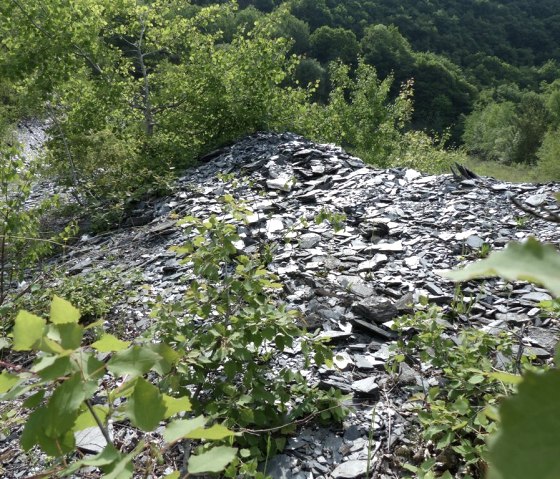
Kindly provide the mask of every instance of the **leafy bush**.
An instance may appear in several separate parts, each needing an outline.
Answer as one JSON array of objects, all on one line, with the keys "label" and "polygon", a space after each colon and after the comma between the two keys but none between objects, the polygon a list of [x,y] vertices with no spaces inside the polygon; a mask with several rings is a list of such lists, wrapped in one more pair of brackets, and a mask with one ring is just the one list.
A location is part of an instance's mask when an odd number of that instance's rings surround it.
[{"label": "leafy bush", "polygon": [[[555,367],[549,369],[543,368],[526,372],[521,379],[502,376],[503,380],[518,385],[518,393],[504,400],[499,409],[500,425],[499,432],[490,439],[488,457],[491,465],[488,477],[492,479],[521,479],[527,477],[542,479],[553,477],[560,468],[558,443],[554,440],[559,434],[557,417],[560,413],[558,398],[560,391],[560,355],[558,349],[555,358]],[[499,276],[509,281],[518,280],[525,280],[542,285],[556,296],[560,295],[560,277],[558,270],[560,263],[560,256],[555,246],[542,244],[530,237],[524,244],[511,243],[504,250],[491,253],[488,258],[468,266],[462,270],[442,273],[456,281],[463,281],[481,277]]]},{"label": "leafy bush", "polygon": [[[127,455],[119,452],[113,443],[108,424],[113,419],[130,421],[142,431],[153,431],[163,421],[183,412],[189,412],[191,408],[187,397],[176,398],[163,393],[143,377],[151,370],[160,375],[168,374],[179,356],[168,346],[156,343],[132,346],[107,333],[91,346],[96,352],[112,353],[109,361],[103,362],[89,349],[80,345],[86,328],[79,324],[80,314],[71,304],[55,296],[51,304],[49,321],[22,310],[16,319],[13,332],[13,351],[32,351],[37,354],[32,367],[28,369],[6,364],[15,374],[4,370],[0,375],[0,397],[4,402],[25,397],[24,406],[32,411],[23,429],[21,445],[26,451],[37,445],[47,454],[59,459],[48,472],[50,477],[70,474],[85,466],[96,466],[106,473],[105,477],[131,478],[134,470],[133,459],[149,447],[144,441],[139,441]],[[218,424],[205,429],[207,421],[203,416],[191,419],[177,419],[167,423],[162,435],[168,448],[181,439],[203,439],[215,441],[231,437],[235,434]],[[188,467],[189,473],[219,472],[235,457],[236,449],[225,446],[218,446],[189,459]],[[64,456],[77,450],[75,433],[91,427],[99,427],[107,445],[95,456],[68,463]],[[108,391],[99,392],[100,381],[107,382],[110,377],[112,385],[121,382],[120,386]],[[53,394],[45,394],[49,388]]]},{"label": "leafy bush", "polygon": [[24,295],[13,303],[12,308],[32,310],[41,315],[47,315],[52,298],[55,294],[76,306],[80,311],[82,321],[91,322],[102,318],[109,313],[114,304],[121,300],[127,283],[140,282],[140,276],[138,272],[133,270],[126,271],[121,268],[107,269],[103,268],[79,275],[69,276],[56,270],[44,272],[44,280],[39,284],[33,285],[29,295]]},{"label": "leafy bush", "polygon": [[[277,28],[286,16],[280,13],[257,22],[251,32],[237,34],[226,44],[221,32],[211,28],[232,13],[232,5],[216,5],[185,12],[183,2],[178,1],[143,4],[130,0],[115,3],[102,0],[88,0],[79,8],[43,9],[40,2],[32,1],[10,11],[13,23],[21,23],[21,30],[10,32],[12,53],[0,57],[0,64],[6,66],[17,63],[12,80],[24,95],[32,96],[39,91],[47,98],[46,113],[50,120],[49,163],[56,174],[74,188],[83,203],[89,203],[91,199],[122,202],[160,183],[176,168],[192,164],[200,153],[248,133],[263,129],[289,128],[307,97],[307,91],[282,86],[295,67],[295,59],[287,55],[291,42],[277,37]],[[34,54],[40,47],[42,52],[41,65],[36,64]],[[64,26],[70,22],[77,27],[71,32],[65,32]],[[40,78],[33,75],[39,70],[43,73]]]},{"label": "leafy bush", "polygon": [[552,130],[547,132],[537,153],[539,160],[537,166],[538,171],[546,178],[553,181],[560,181],[560,130]]},{"label": "leafy bush", "polygon": [[438,174],[448,172],[450,167],[454,162],[463,163],[466,157],[465,153],[460,150],[446,150],[444,146],[447,137],[443,136],[442,138],[432,137],[425,133],[420,131],[407,131],[401,138],[399,145],[392,153],[389,160],[389,166],[411,168],[426,172]]},{"label": "leafy bush", "polygon": [[513,119],[515,116],[515,105],[511,102],[503,102],[501,103],[491,103],[482,109],[476,110],[466,118],[463,139],[468,150],[475,154],[479,154],[488,160],[506,162],[510,162],[515,153],[515,146],[517,134]]},{"label": "leafy bush", "polygon": [[350,67],[340,63],[332,63],[330,67],[330,77],[333,87],[327,105],[309,105],[305,116],[301,118],[297,131],[313,139],[335,143],[352,148],[367,162],[381,166],[386,165],[390,156],[398,147],[401,136],[401,130],[409,119],[412,109],[410,85],[405,86],[398,97],[394,101],[390,101],[390,89],[392,81],[390,77],[382,81],[378,79],[375,69],[361,61],[354,75],[350,76]]},{"label": "leafy bush", "polygon": [[[266,250],[263,254],[245,255],[234,246],[240,241],[236,227],[212,216],[204,221],[190,216],[181,221],[189,238],[186,244],[175,249],[177,253],[185,256],[183,261],[192,264],[195,277],[191,280],[183,300],[170,304],[161,304],[156,314],[158,338],[180,353],[181,357],[177,365],[178,374],[170,378],[170,387],[183,393],[194,388],[192,395],[193,411],[211,415],[229,426],[257,432],[262,429],[275,431],[272,443],[265,437],[253,434],[245,436],[241,442],[250,449],[252,456],[261,458],[282,449],[285,440],[282,434],[292,429],[297,419],[307,415],[318,416],[323,420],[343,418],[347,411],[342,404],[343,398],[334,391],[324,392],[310,386],[306,377],[293,367],[277,365],[273,377],[269,369],[276,359],[277,353],[292,349],[301,350],[307,365],[313,358],[317,366],[332,358],[331,350],[296,325],[296,311],[289,311],[272,294],[281,287],[274,275],[266,269]],[[234,216],[243,220],[244,212],[234,205],[234,198],[226,196],[225,201]]]},{"label": "leafy bush", "polygon": [[[274,374],[269,367],[276,359],[276,351],[301,350],[305,363],[323,364],[331,358],[330,348],[297,326],[295,313],[287,310],[272,294],[279,286],[274,275],[266,269],[267,252],[250,256],[240,253],[235,246],[239,240],[236,227],[213,216],[204,221],[190,217],[183,220],[188,237],[187,243],[175,249],[192,265],[196,279],[191,279],[184,299],[176,303],[161,304],[156,312],[155,341],[147,333],[132,344],[107,333],[88,346],[85,332],[95,325],[85,326],[79,323],[81,312],[56,295],[50,306],[50,321],[22,310],[17,316],[13,329],[12,354],[33,351],[38,354],[30,370],[3,361],[6,370],[0,376],[0,399],[6,402],[21,398],[30,413],[21,437],[21,445],[26,450],[36,446],[57,459],[49,475],[69,474],[86,465],[99,467],[110,477],[129,477],[142,466],[133,462],[140,453],[152,458],[153,449],[143,440],[131,445],[128,454],[120,453],[112,441],[108,421],[128,421],[142,431],[154,431],[164,421],[162,455],[180,440],[218,441],[218,445],[203,443],[194,449],[199,453],[188,460],[188,473],[224,471],[225,477],[265,477],[256,470],[257,461],[283,449],[286,434],[294,430],[299,419],[341,420],[347,413],[343,396],[337,391],[321,391],[309,385],[303,374],[289,366],[276,365]],[[69,459],[76,449],[75,433],[89,427],[99,427],[107,443],[102,453],[90,459]],[[83,285],[85,278],[74,285],[66,284],[67,294],[83,299],[83,288],[91,295],[91,285]],[[226,204],[235,218],[242,221],[245,211],[230,197],[225,197]],[[107,302],[87,306],[94,313],[105,309]],[[179,413],[188,415],[182,419],[167,420]],[[95,276],[94,289],[105,282]],[[203,427],[210,421],[215,424],[208,428]],[[106,355],[102,362],[99,353]],[[101,381],[106,387],[100,391]]]},{"label": "leafy bush", "polygon": [[26,289],[17,291],[18,283],[23,279],[25,272],[47,254],[53,251],[54,246],[63,244],[73,233],[73,227],[69,226],[57,235],[52,237],[41,231],[41,220],[45,212],[56,204],[57,198],[52,198],[33,208],[26,205],[30,195],[33,178],[30,165],[25,165],[19,157],[17,148],[0,145],[0,302],[0,312],[2,316],[0,326],[3,331],[11,324],[6,315],[6,308],[10,308],[9,302],[25,293]]},{"label": "leafy bush", "polygon": [[[458,472],[463,477],[483,477],[485,469],[486,437],[497,430],[495,407],[499,404],[501,398],[514,390],[502,380],[509,374],[495,371],[508,367],[511,374],[517,367],[511,356],[512,339],[504,334],[494,335],[470,328],[461,331],[455,339],[447,333],[445,323],[438,308],[433,307],[425,311],[419,311],[414,316],[402,318],[396,322],[394,328],[400,331],[415,331],[410,339],[399,339],[397,361],[403,361],[409,357],[419,357],[422,364],[422,369],[438,379],[439,384],[410,397],[409,401],[414,404],[419,423],[423,426],[421,436],[427,446],[428,455],[420,465],[405,464],[405,468],[426,479],[445,473],[442,477],[454,477]],[[501,354],[504,359],[496,363],[496,354]]]}]

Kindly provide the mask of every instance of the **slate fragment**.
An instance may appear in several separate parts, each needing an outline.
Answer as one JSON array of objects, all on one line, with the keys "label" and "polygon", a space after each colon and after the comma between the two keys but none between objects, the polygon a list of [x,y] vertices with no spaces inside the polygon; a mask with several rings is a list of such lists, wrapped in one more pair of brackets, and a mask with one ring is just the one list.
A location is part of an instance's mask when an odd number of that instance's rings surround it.
[{"label": "slate fragment", "polygon": [[373,335],[379,336],[387,340],[391,340],[396,338],[397,334],[393,331],[387,330],[379,327],[367,321],[362,320],[357,318],[352,318],[351,322],[357,327],[363,331]]},{"label": "slate fragment", "polygon": [[364,460],[353,460],[347,461],[339,465],[332,471],[331,476],[334,479],[352,479],[359,478],[363,476],[367,473],[368,461]]},{"label": "slate fragment", "polygon": [[357,303],[354,303],[351,310],[363,318],[376,323],[381,324],[395,318],[398,314],[398,310],[392,302],[384,298],[374,296],[370,296]]}]

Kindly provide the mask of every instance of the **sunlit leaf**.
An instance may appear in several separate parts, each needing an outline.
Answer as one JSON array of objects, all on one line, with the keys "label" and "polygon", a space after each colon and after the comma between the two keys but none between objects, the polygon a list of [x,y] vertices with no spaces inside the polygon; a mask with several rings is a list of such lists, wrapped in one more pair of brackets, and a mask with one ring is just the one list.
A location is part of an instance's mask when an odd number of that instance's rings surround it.
[{"label": "sunlit leaf", "polygon": [[229,437],[234,436],[234,432],[221,425],[214,425],[207,429],[203,428],[198,428],[190,432],[183,436],[183,437],[191,439],[212,440],[220,440]]},{"label": "sunlit leaf", "polygon": [[67,350],[74,350],[80,347],[82,340],[83,336],[84,328],[78,324],[74,323],[67,323],[58,325],[56,329],[57,329],[59,333],[60,343],[63,348]]},{"label": "sunlit leaf", "polygon": [[192,431],[205,426],[206,420],[203,416],[199,416],[193,419],[176,420],[169,423],[166,427],[163,433],[163,437],[166,442],[171,443],[183,438]]},{"label": "sunlit leaf", "polygon": [[492,372],[494,373],[489,373],[489,377],[505,383],[507,384],[511,384],[515,385],[520,383],[522,380],[522,376],[504,372]]},{"label": "sunlit leaf", "polygon": [[104,334],[99,340],[91,344],[91,347],[95,349],[100,352],[115,352],[123,350],[127,348],[130,344],[130,342],[121,340],[111,334]]},{"label": "sunlit leaf", "polygon": [[196,456],[191,456],[188,463],[188,472],[191,474],[196,474],[210,472],[220,472],[236,457],[237,449],[235,448],[224,446],[217,446],[206,452]]},{"label": "sunlit leaf", "polygon": [[498,276],[509,281],[522,280],[532,282],[544,286],[555,296],[560,296],[560,254],[554,246],[542,244],[532,237],[523,243],[510,243],[504,250],[492,252],[487,258],[469,265],[462,270],[450,271],[438,271],[439,274],[455,281],[465,281],[477,278]]},{"label": "sunlit leaf", "polygon": [[139,376],[148,372],[160,358],[160,356],[151,350],[137,346],[134,346],[130,348],[116,353],[107,364],[108,369],[115,374],[122,375],[127,374],[133,376]]},{"label": "sunlit leaf", "polygon": [[[79,414],[74,423],[72,429],[74,432],[79,431],[91,427],[98,426],[98,425],[90,410],[86,408],[83,412]],[[108,406],[98,405],[94,405],[92,409],[93,409],[96,415],[101,422],[104,423],[108,414],[109,410]]]},{"label": "sunlit leaf", "polygon": [[72,428],[81,405],[86,398],[86,390],[82,382],[80,373],[76,373],[72,377],[61,384],[54,392],[48,402],[44,425],[46,434],[52,437],[60,436]]},{"label": "sunlit leaf", "polygon": [[64,376],[70,370],[71,364],[69,356],[44,356],[34,364],[31,370],[38,373],[39,376],[44,380],[52,380]]},{"label": "sunlit leaf", "polygon": [[166,410],[162,395],[158,389],[150,383],[142,378],[138,378],[133,392],[128,401],[126,409],[126,415],[130,418],[134,425],[145,431],[150,431],[154,429],[164,417]]},{"label": "sunlit leaf", "polygon": [[80,317],[80,313],[78,309],[74,307],[71,303],[55,295],[51,303],[50,312],[50,321],[55,324],[73,323],[77,323]]},{"label": "sunlit leaf", "polygon": [[154,365],[152,369],[162,375],[167,374],[171,369],[174,364],[178,361],[180,355],[169,346],[164,343],[156,343],[148,345],[150,349],[159,355],[159,358]]},{"label": "sunlit leaf", "polygon": [[0,375],[0,393],[4,393],[11,389],[20,380],[18,376],[11,374],[6,371],[3,371]]},{"label": "sunlit leaf", "polygon": [[166,409],[165,414],[165,419],[171,417],[180,412],[187,412],[191,410],[192,406],[190,401],[188,397],[184,396],[179,398],[175,398],[164,394],[163,398]]},{"label": "sunlit leaf", "polygon": [[25,311],[20,311],[16,318],[13,330],[14,341],[12,346],[15,351],[27,351],[32,349],[37,346],[41,339],[46,325],[46,320]]},{"label": "sunlit leaf", "polygon": [[550,370],[541,374],[527,372],[518,388],[518,394],[504,400],[500,408],[501,430],[491,443],[489,457],[495,470],[494,477],[501,475],[506,479],[555,479],[560,477],[560,403],[560,370]]}]

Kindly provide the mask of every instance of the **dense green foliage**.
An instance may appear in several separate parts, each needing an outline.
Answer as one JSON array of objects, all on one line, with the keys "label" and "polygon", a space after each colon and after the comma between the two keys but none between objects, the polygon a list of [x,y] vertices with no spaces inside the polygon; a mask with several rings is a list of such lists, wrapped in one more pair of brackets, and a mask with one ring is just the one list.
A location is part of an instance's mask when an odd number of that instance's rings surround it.
[{"label": "dense green foliage", "polygon": [[[341,420],[347,412],[340,393],[310,388],[303,376],[284,367],[271,379],[267,367],[277,351],[300,346],[305,360],[320,365],[330,360],[330,350],[300,328],[274,295],[276,278],[266,268],[271,249],[251,257],[237,253],[237,228],[216,218],[188,218],[183,222],[190,240],[176,249],[197,273],[183,299],[156,305],[154,329],[131,344],[105,332],[93,342],[101,323],[81,325],[79,311],[56,296],[47,321],[46,302],[55,290],[80,308],[83,320],[105,316],[122,285],[109,274],[67,278],[48,288],[15,289],[25,270],[71,234],[70,228],[54,239],[40,230],[43,208],[25,209],[33,179],[8,133],[12,123],[27,115],[47,120],[49,139],[41,167],[68,187],[81,207],[103,210],[103,217],[117,218],[130,200],[167,186],[177,170],[194,163],[202,153],[258,130],[292,130],[316,140],[340,143],[373,164],[442,171],[465,155],[463,149],[444,150],[446,142],[463,142],[468,151],[479,158],[503,163],[535,165],[549,178],[560,179],[560,68],[555,60],[559,53],[558,3],[549,0],[538,2],[443,1],[336,0],[241,0],[238,7],[229,1],[135,0],[0,0],[0,215],[0,312],[3,316],[0,349],[8,354],[37,354],[31,369],[3,362],[9,368],[0,375],[0,392],[7,401],[34,392],[23,404],[30,414],[22,439],[24,450],[36,446],[58,459],[52,474],[86,465],[100,466],[109,477],[131,477],[135,455],[150,449],[141,442],[127,455],[116,450],[107,431],[108,420],[128,422],[142,431],[152,431],[162,422],[165,451],[179,440],[204,440],[186,466],[190,474],[222,471],[228,477],[264,475],[256,471],[256,462],[280,449],[299,417]],[[461,462],[437,469],[435,456],[405,466],[422,478],[454,472],[480,474],[484,468],[485,436],[496,429],[496,416],[487,408],[511,390],[509,375],[496,375],[488,356],[508,350],[509,341],[469,330],[462,333],[460,345],[445,336],[438,312],[422,312],[397,324],[419,332],[412,340],[399,344],[403,354],[416,353],[439,374],[443,383],[416,397],[423,438],[433,455]],[[459,279],[491,274],[540,282],[558,294],[557,253],[530,240],[524,247],[512,247],[455,276]],[[535,427],[520,417],[558,374],[527,375],[516,398],[503,405],[504,431],[491,450],[497,467],[513,475],[506,460],[517,446],[515,434],[535,435]],[[67,459],[76,450],[74,432],[87,426],[99,426],[109,443],[102,455],[68,466]],[[226,196],[226,211],[242,222],[244,211]],[[98,393],[102,375],[123,385]],[[22,303],[39,314],[22,313],[14,320],[13,309]],[[537,423],[546,430],[550,402]],[[327,212],[320,213],[335,226],[342,219]],[[189,418],[167,422],[179,412]],[[543,266],[534,257],[551,259]]]},{"label": "dense green foliage", "polygon": [[[186,469],[190,473],[225,471],[225,477],[265,477],[256,471],[257,462],[283,449],[287,435],[301,418],[341,421],[348,412],[338,391],[323,391],[309,385],[302,374],[287,367],[280,369],[272,378],[268,366],[285,348],[300,347],[306,364],[323,365],[332,358],[330,348],[296,325],[296,313],[286,310],[274,296],[275,276],[265,268],[269,254],[239,255],[234,243],[239,240],[236,227],[213,217],[204,220],[188,217],[181,222],[188,225],[187,242],[175,249],[187,262],[192,262],[197,280],[192,280],[183,300],[171,304],[160,304],[154,312],[157,321],[152,335],[148,333],[131,343],[104,332],[92,340],[99,322],[84,326],[80,312],[67,301],[55,295],[50,307],[49,319],[23,311],[18,314],[11,335],[11,353],[32,352],[36,355],[31,369],[2,361],[7,370],[0,374],[0,399],[7,402],[25,398],[23,406],[30,413],[21,437],[21,447],[27,451],[36,446],[57,461],[47,473],[51,477],[60,477],[88,465],[100,467],[107,477],[130,478],[136,473],[146,474],[173,445],[182,440],[197,440],[196,455],[189,457]],[[130,454],[119,453],[108,430],[111,421],[128,422],[143,432],[153,431],[163,422],[163,450],[157,452],[143,440],[136,441]],[[103,451],[93,458],[77,460],[75,432],[98,426],[107,443]],[[245,214],[232,197],[225,197],[225,207],[242,222]],[[133,462],[139,454],[147,455],[148,461]],[[79,299],[75,289],[66,289],[67,295]],[[209,422],[215,423],[209,428],[203,428]],[[180,413],[182,417],[168,421]]]},{"label": "dense green foliage", "polygon": [[[519,370],[511,349],[513,338],[505,333],[494,335],[473,328],[463,329],[455,339],[447,329],[448,324],[439,308],[433,306],[423,311],[417,311],[415,315],[398,319],[393,328],[400,331],[416,331],[415,335],[406,334],[398,341],[396,363],[411,357],[418,358],[438,379],[438,385],[434,385],[421,392],[412,395],[409,399],[414,406],[421,428],[419,440],[425,442],[430,453],[425,455],[419,463],[404,462],[403,467],[423,479],[438,477],[450,479],[458,476],[468,478],[484,476],[485,466],[486,441],[489,435],[497,430],[498,426],[495,408],[506,394],[514,392],[511,385],[503,383],[502,378]],[[494,358],[500,353],[504,359],[499,365],[500,373],[496,373],[497,367]]]},{"label": "dense green foliage", "polygon": [[[13,400],[21,396],[27,397],[24,406],[32,410],[21,436],[21,446],[26,451],[37,445],[49,456],[61,458],[77,449],[75,432],[99,426],[107,444],[98,455],[69,464],[64,461],[48,471],[51,477],[71,474],[81,467],[91,465],[99,467],[105,473],[104,478],[131,477],[134,470],[133,460],[147,445],[141,440],[129,454],[120,453],[113,444],[108,428],[108,422],[113,416],[126,418],[142,431],[152,431],[163,420],[192,409],[188,397],[176,398],[163,393],[142,377],[151,370],[161,375],[167,375],[179,357],[168,346],[157,344],[145,344],[141,347],[124,342],[110,335],[104,335],[87,349],[81,345],[86,329],[79,324],[80,312],[65,300],[55,296],[51,304],[49,321],[25,311],[18,313],[13,332],[13,351],[33,351],[37,353],[32,369],[13,374],[5,371],[0,375],[0,392],[3,400]],[[231,437],[235,434],[219,424],[205,430],[206,418],[201,416],[188,420],[177,420],[169,422],[163,434],[169,446],[183,438],[217,440]],[[213,472],[221,470],[234,459],[237,449],[220,447],[191,458],[188,467],[190,472]],[[121,379],[122,385],[105,395],[105,403],[93,405],[92,400],[97,394],[100,380],[110,375]],[[90,348],[99,352],[114,353],[106,364],[99,360]],[[54,391],[45,399],[47,388]]]},{"label": "dense green foliage", "polygon": [[420,51],[431,51],[444,54],[457,63],[466,64],[478,52],[497,57],[508,63],[516,65],[527,65],[543,63],[560,55],[558,44],[560,33],[558,26],[558,4],[553,0],[547,0],[536,2],[528,0],[498,1],[484,1],[444,0],[427,1],[401,0],[397,2],[389,0],[291,0],[296,16],[305,20],[314,28],[324,24],[349,29],[359,34],[371,24],[395,25]]},{"label": "dense green foliage", "polygon": [[[560,468],[557,443],[554,439],[558,434],[558,423],[557,418],[559,413],[558,396],[560,392],[560,350],[557,345],[554,368],[542,368],[526,372],[522,378],[503,374],[493,374],[494,377],[510,385],[518,385],[517,393],[503,401],[499,408],[500,428],[489,443],[488,457],[490,464],[489,479],[520,479],[528,476],[538,479],[544,479],[556,476]],[[542,244],[530,237],[524,244],[510,243],[505,250],[494,252],[487,258],[479,262],[472,264],[461,270],[443,273],[448,277],[457,281],[464,281],[482,277],[498,276],[508,280],[526,280],[543,286],[557,297],[560,292],[560,277],[557,266],[560,262],[560,254],[555,246]],[[558,299],[547,306],[554,314],[558,314]]]},{"label": "dense green foliage", "polygon": [[[17,9],[9,0],[2,11],[10,21],[5,25],[2,67],[11,73],[13,81],[31,100],[40,95],[45,100],[46,114],[51,120],[48,163],[73,186],[82,197],[89,195],[99,199],[118,191],[120,196],[125,192],[136,191],[148,182],[164,179],[172,168],[189,164],[205,149],[259,129],[272,129],[294,117],[295,110],[305,97],[305,92],[279,87],[292,68],[292,60],[286,56],[286,41],[270,41],[270,25],[266,22],[248,36],[236,35],[228,46],[223,43],[221,32],[206,32],[232,12],[230,7],[208,8],[195,13],[185,10],[183,2],[155,2],[145,5],[133,1],[111,2],[96,1],[84,2],[80,9],[58,8],[54,5],[28,2]],[[65,26],[69,24],[76,26],[68,32]]]},{"label": "dense green foliage", "polygon": [[298,71],[299,81],[322,80],[323,87],[318,98],[325,102],[333,84],[310,58],[318,60],[324,69],[332,59],[342,59],[349,64],[356,64],[356,56],[362,55],[366,63],[375,67],[380,78],[394,77],[392,94],[397,96],[400,84],[414,78],[414,111],[411,119],[413,127],[441,134],[450,129],[449,139],[456,145],[464,141],[469,151],[485,160],[533,164],[540,160],[543,175],[552,178],[560,177],[550,158],[559,153],[551,137],[557,136],[557,123],[551,120],[558,115],[558,105],[548,102],[548,96],[557,89],[554,82],[560,77],[559,54],[560,31],[557,24],[560,17],[559,5],[551,0],[537,4],[528,0],[467,2],[455,0],[419,1],[404,0],[399,2],[362,0],[340,1],[279,0],[267,2],[241,2],[241,6],[269,11],[275,6],[287,4],[296,18],[305,22],[309,29],[307,40],[303,28],[298,36],[298,52],[307,53],[306,67]]},{"label": "dense green foliage", "polygon": [[[33,165],[27,165],[20,159],[17,147],[9,146],[7,141],[0,141],[0,332],[4,335],[12,325],[16,304],[30,289],[31,285],[16,287],[23,279],[28,268],[37,264],[41,259],[55,251],[57,247],[63,247],[66,242],[75,232],[75,228],[71,223],[62,230],[56,233],[47,231],[43,223],[46,213],[58,204],[56,196],[32,205],[26,205],[30,197],[33,175]],[[1,349],[6,344],[0,344]]]},{"label": "dense green foliage", "polygon": [[[412,111],[410,84],[400,90],[390,77],[380,80],[374,68],[356,59],[359,46],[353,33],[326,27],[310,35],[307,25],[283,9],[266,16],[251,8],[238,13],[230,4],[195,7],[179,1],[154,2],[87,0],[79,8],[33,1],[4,0],[0,5],[2,12],[10,21],[1,25],[0,64],[7,84],[18,92],[18,105],[34,104],[50,122],[45,165],[70,187],[80,204],[96,205],[110,200],[118,212],[130,198],[154,188],[165,189],[175,170],[193,163],[201,153],[257,130],[292,130],[319,140],[335,141],[354,149],[374,164],[388,164],[402,148],[401,136]],[[291,52],[304,50],[308,45],[325,55],[324,60],[343,59],[354,66],[336,63],[327,68],[332,89],[322,104],[311,100],[326,89],[312,83],[326,78],[327,66],[311,62],[300,65]],[[312,82],[300,85],[293,76],[295,71]],[[348,50],[341,48],[340,42],[350,42]],[[294,37],[293,42],[280,36]]]},{"label": "dense green foliage", "polygon": [[[558,151],[555,139],[558,126],[557,84],[559,68],[556,62],[558,29],[554,27],[557,7],[548,1],[535,10],[526,0],[512,2],[402,1],[396,9],[392,2],[363,0],[343,1],[241,1],[238,8],[228,1],[154,2],[88,0],[73,9],[66,3],[4,0],[0,4],[1,13],[9,21],[2,23],[0,57],[2,103],[8,119],[14,111],[41,113],[50,119],[49,167],[72,186],[81,202],[104,201],[109,195],[116,204],[147,187],[165,189],[175,169],[191,164],[202,152],[259,129],[294,130],[320,140],[333,140],[332,133],[319,134],[321,119],[332,114],[341,87],[339,69],[328,66],[334,60],[350,66],[347,75],[353,83],[367,64],[375,69],[373,76],[389,86],[384,105],[399,100],[404,88],[412,105],[389,137],[393,139],[411,126],[456,145],[464,140],[467,150],[483,159],[511,163],[539,163],[543,174],[553,178],[559,174],[553,160]],[[411,149],[417,151],[418,134],[383,147],[383,155],[368,150],[353,131],[340,131],[343,143],[376,164],[386,164],[409,154],[394,150],[412,142]],[[380,112],[374,112],[365,130],[376,131]],[[344,87],[344,102],[353,109],[351,84]],[[432,152],[415,162],[425,168]]]}]

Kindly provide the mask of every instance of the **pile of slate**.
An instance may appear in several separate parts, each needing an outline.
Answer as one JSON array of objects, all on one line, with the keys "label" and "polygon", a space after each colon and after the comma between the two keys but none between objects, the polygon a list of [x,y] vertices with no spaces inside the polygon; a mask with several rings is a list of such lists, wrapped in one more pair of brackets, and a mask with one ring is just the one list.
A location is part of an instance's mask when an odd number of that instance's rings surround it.
[{"label": "pile of slate", "polygon": [[[290,308],[300,310],[303,324],[330,338],[336,352],[334,368],[309,371],[309,381],[322,387],[335,387],[353,396],[355,410],[340,427],[321,428],[308,425],[289,440],[284,453],[268,461],[267,472],[277,479],[364,478],[368,467],[379,477],[395,477],[391,459],[397,447],[413,447],[412,417],[405,404],[408,393],[430,386],[432,380],[404,364],[396,388],[385,369],[396,333],[390,329],[395,318],[406,313],[423,297],[447,309],[454,300],[455,285],[441,278],[435,271],[450,268],[478,258],[489,249],[499,249],[512,240],[522,240],[532,235],[545,242],[558,243],[558,226],[526,215],[512,204],[508,196],[513,195],[532,207],[554,210],[557,185],[507,184],[487,178],[460,179],[451,175],[428,176],[411,169],[382,170],[369,167],[335,145],[318,145],[293,134],[258,133],[203,158],[200,165],[179,178],[172,196],[139,203],[122,228],[109,234],[83,237],[64,258],[68,274],[82,274],[102,268],[140,269],[144,285],[115,307],[115,316],[130,335],[147,328],[151,323],[149,303],[158,296],[172,302],[185,290],[180,281],[193,276],[189,265],[182,265],[168,248],[185,242],[184,229],[177,225],[176,219],[188,215],[204,218],[212,214],[235,223],[224,211],[222,196],[229,194],[250,211],[246,224],[238,223],[240,252],[255,253],[265,243],[274,245],[274,258],[269,267],[284,285],[283,298]],[[450,335],[464,322],[490,331],[517,330],[523,335],[520,347],[544,360],[549,359],[558,337],[557,320],[543,317],[538,302],[551,298],[545,290],[525,283],[510,284],[496,279],[466,284],[462,289],[462,301],[468,302],[470,313],[451,326]],[[330,221],[315,222],[320,213],[332,219],[335,213],[346,217],[338,231]],[[280,364],[300,367],[296,352],[280,357]]]}]

